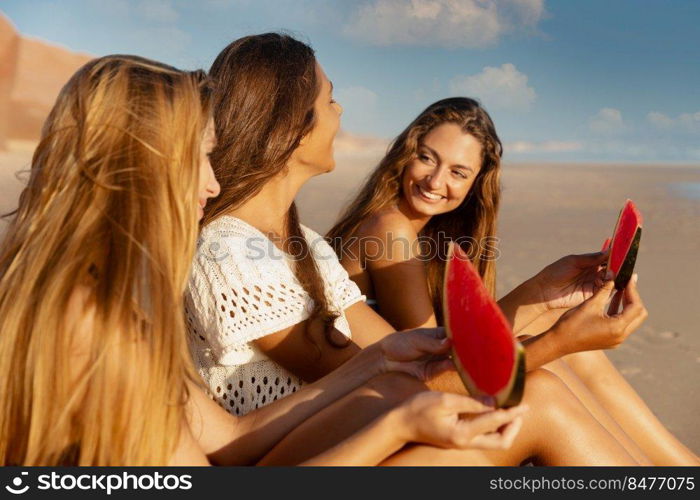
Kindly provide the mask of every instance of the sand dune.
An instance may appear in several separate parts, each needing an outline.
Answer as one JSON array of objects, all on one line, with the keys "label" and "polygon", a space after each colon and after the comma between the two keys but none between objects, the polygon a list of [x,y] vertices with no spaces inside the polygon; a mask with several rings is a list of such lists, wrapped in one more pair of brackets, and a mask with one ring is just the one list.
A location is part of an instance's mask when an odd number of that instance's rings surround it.
[{"label": "sand dune", "polygon": [[53,104],[60,90],[74,72],[93,56],[72,51],[40,40],[24,37],[19,34],[8,18],[0,13],[0,150],[12,148],[11,140],[37,141],[41,127]]}]

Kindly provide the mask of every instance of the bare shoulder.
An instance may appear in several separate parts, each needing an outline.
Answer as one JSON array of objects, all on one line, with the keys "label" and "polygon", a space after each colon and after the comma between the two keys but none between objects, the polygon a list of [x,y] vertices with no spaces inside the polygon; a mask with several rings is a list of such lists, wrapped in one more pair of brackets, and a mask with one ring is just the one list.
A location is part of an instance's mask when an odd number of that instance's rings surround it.
[{"label": "bare shoulder", "polygon": [[384,267],[395,263],[409,261],[414,264],[420,252],[420,248],[417,244],[418,236],[409,219],[396,208],[392,207],[386,209],[367,220],[359,232],[360,250],[365,267],[370,270]]},{"label": "bare shoulder", "polygon": [[379,238],[383,240],[398,238],[404,238],[410,240],[415,240],[418,236],[409,219],[395,207],[389,207],[368,218],[360,227],[358,231],[360,237],[372,237]]}]

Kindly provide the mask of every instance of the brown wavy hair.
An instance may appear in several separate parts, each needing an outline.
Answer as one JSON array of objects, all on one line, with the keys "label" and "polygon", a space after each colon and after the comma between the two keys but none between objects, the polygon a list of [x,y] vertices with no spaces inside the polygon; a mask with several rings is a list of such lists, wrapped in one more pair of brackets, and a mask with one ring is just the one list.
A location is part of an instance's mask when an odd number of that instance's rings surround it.
[{"label": "brown wavy hair", "polygon": [[[207,224],[241,205],[257,194],[268,181],[286,171],[288,162],[304,136],[312,130],[315,124],[314,103],[320,92],[320,83],[317,78],[315,53],[311,47],[286,34],[268,33],[241,38],[231,43],[218,55],[208,74],[216,83],[213,112],[218,143],[210,155],[212,165],[221,188],[220,195],[206,206],[203,224]],[[325,326],[326,338],[332,346],[343,347],[348,343],[332,334],[330,326],[339,313],[331,310],[317,266],[301,228],[296,204],[292,203],[286,218],[287,236],[295,241],[298,257],[294,272],[300,283],[313,300],[315,306],[310,319],[320,319]]]},{"label": "brown wavy hair", "polygon": [[[359,193],[343,212],[338,221],[326,235],[340,256],[342,243],[355,234],[362,223],[383,209],[398,202],[402,196],[402,179],[406,166],[417,157],[419,145],[424,137],[437,126],[450,122],[461,127],[462,131],[475,137],[482,146],[482,167],[468,195],[460,206],[450,212],[433,216],[418,236],[438,242],[456,240],[470,256],[472,261],[490,292],[495,294],[495,264],[493,257],[500,193],[500,162],[503,149],[492,120],[486,111],[476,100],[464,97],[455,97],[438,101],[429,106],[394,140],[386,154],[361,188]],[[442,324],[442,282],[444,273],[446,248],[426,263],[429,288],[438,324]],[[465,240],[487,241],[489,237],[492,244],[485,248],[481,245],[465,245]]]},{"label": "brown wavy hair", "polygon": [[[201,138],[209,115],[205,73],[185,72],[141,57],[117,55],[98,58],[84,65],[63,88],[43,128],[42,137],[33,155],[30,177],[0,248],[0,462],[4,465],[91,465],[110,466],[167,464],[177,444],[185,417],[186,382],[197,380],[187,347],[182,300],[197,236],[197,192]],[[79,306],[76,318],[67,316],[77,298]]]}]

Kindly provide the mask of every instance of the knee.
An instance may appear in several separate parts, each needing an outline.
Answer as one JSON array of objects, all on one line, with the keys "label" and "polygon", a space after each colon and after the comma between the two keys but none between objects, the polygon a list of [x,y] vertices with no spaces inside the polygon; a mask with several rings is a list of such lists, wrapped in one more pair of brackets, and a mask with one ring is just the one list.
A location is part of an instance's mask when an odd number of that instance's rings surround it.
[{"label": "knee", "polygon": [[606,373],[606,368],[610,366],[610,362],[604,352],[597,350],[595,351],[586,351],[574,353],[566,356],[564,359],[569,366],[575,371],[578,376],[585,380],[591,380]]},{"label": "knee", "polygon": [[574,394],[558,376],[549,370],[540,368],[529,372],[526,379],[525,400],[532,410],[548,422],[555,424],[559,423],[570,424],[575,415],[582,407]]},{"label": "knee", "polygon": [[544,399],[548,400],[557,395],[565,387],[561,379],[550,370],[543,368],[538,368],[527,373],[526,377],[525,396],[534,402],[544,402]]}]

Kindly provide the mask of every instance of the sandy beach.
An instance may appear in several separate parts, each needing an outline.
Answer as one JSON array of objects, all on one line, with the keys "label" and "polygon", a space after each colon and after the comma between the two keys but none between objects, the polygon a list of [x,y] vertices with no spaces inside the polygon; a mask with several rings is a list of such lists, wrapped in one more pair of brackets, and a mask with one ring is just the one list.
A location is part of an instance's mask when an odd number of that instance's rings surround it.
[{"label": "sandy beach", "polygon": [[[700,409],[700,304],[698,300],[700,277],[700,195],[700,167],[587,165],[505,165],[503,175],[503,192],[499,234],[502,252],[498,267],[499,294],[505,292],[549,263],[564,255],[598,250],[603,240],[611,234],[618,212],[626,198],[632,198],[644,214],[645,227],[637,265],[640,291],[650,314],[646,323],[619,348],[608,354],[665,425],[696,453],[700,453],[700,427],[696,422]],[[313,179],[302,191],[299,202],[303,222],[321,233],[326,231],[374,164],[376,157],[339,154],[336,172]],[[14,209],[21,184],[13,173],[29,166],[30,152],[21,151],[13,153],[0,153],[0,213]],[[0,221],[0,236],[7,225]]]},{"label": "sandy beach", "polygon": [[[700,258],[700,166],[626,165],[506,165],[503,169],[503,191],[499,227],[501,257],[498,263],[498,292],[500,296],[550,263],[567,254],[597,251],[606,237],[611,236],[618,213],[626,198],[633,199],[644,215],[644,230],[636,268],[639,275],[639,289],[649,313],[648,321],[617,349],[609,352],[609,356],[664,424],[690,448],[700,454],[700,428],[697,417],[700,410]],[[305,187],[299,200],[303,221],[321,233],[327,230],[377,160],[369,157],[360,159],[339,155],[335,172],[314,179]]]}]

